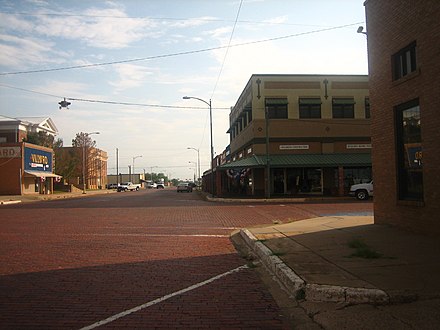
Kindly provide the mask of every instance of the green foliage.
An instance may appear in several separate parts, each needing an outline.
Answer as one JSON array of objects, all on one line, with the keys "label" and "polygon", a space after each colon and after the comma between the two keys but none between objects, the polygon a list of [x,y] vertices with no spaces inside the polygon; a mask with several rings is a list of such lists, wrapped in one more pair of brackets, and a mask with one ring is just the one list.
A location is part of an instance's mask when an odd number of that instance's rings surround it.
[{"label": "green foliage", "polygon": [[96,141],[92,140],[92,139],[89,134],[81,132],[79,134],[78,132],[73,140],[72,138],[72,146],[75,147],[82,147],[91,148],[96,146]]},{"label": "green foliage", "polygon": [[366,244],[362,241],[358,239],[354,239],[348,243],[349,247],[355,249],[356,251],[349,256],[354,257],[358,257],[368,259],[374,259],[381,258],[383,255],[372,249]]},{"label": "green foliage", "polygon": [[43,131],[39,131],[41,132],[31,132],[27,133],[27,136],[24,142],[32,143],[33,144],[50,148],[53,148],[54,142],[54,136],[50,135]]},{"label": "green foliage", "polygon": [[56,148],[55,151],[55,170],[57,174],[61,175],[65,179],[69,179],[75,177],[77,177],[81,175],[80,169],[81,165],[81,158],[77,152],[77,148]]}]

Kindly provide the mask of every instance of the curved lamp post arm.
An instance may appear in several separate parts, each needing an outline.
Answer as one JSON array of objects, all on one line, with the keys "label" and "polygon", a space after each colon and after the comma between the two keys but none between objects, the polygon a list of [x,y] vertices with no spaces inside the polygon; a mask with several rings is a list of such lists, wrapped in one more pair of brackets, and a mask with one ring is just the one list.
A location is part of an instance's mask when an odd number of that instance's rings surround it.
[{"label": "curved lamp post arm", "polygon": [[211,149],[211,167],[210,165],[211,171],[211,192],[212,196],[215,196],[214,187],[215,189],[214,183],[214,179],[215,179],[213,166],[214,156],[213,138],[212,117],[212,107],[211,98],[208,102],[200,98],[196,97],[188,96],[184,96],[183,99],[195,99],[204,103],[208,105],[209,106],[210,124],[210,129]]}]

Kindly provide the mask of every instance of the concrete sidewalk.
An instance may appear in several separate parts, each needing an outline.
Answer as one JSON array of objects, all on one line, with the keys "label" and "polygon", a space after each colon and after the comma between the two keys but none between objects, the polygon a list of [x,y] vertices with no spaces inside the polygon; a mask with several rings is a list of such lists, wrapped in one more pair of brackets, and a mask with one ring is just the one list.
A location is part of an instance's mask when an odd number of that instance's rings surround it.
[{"label": "concrete sidewalk", "polygon": [[117,190],[110,190],[103,189],[99,190],[87,190],[85,195],[82,191],[69,193],[69,192],[64,193],[59,193],[44,195],[40,194],[20,195],[4,195],[0,196],[0,205],[16,204],[23,202],[31,202],[49,200],[60,199],[73,198],[77,198],[90,196],[102,194],[106,194],[115,193]]},{"label": "concrete sidewalk", "polygon": [[368,303],[379,305],[414,301],[418,299],[440,298],[440,242],[433,238],[409,233],[397,228],[373,224],[373,216],[335,216],[314,218],[286,224],[240,230],[241,235],[254,253],[291,293],[298,298],[316,302],[338,302],[352,304]]}]

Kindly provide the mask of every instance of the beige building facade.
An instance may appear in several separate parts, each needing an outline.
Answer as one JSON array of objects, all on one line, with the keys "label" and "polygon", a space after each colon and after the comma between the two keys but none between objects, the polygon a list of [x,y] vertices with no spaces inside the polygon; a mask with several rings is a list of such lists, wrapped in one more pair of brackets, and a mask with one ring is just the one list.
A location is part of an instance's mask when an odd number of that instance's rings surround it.
[{"label": "beige building facade", "polygon": [[216,195],[241,194],[259,196],[316,194],[321,195],[344,195],[351,184],[372,180],[371,163],[370,114],[368,77],[364,75],[252,75],[236,103],[231,109],[229,131],[230,145],[220,159],[220,164],[217,168],[222,174],[216,174]]}]

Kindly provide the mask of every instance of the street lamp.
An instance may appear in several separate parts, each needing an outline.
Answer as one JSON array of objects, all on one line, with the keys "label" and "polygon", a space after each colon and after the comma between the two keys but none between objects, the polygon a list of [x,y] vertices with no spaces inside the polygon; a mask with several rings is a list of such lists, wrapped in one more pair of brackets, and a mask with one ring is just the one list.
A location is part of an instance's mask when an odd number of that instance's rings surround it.
[{"label": "street lamp", "polygon": [[199,149],[197,149],[193,147],[187,147],[187,149],[191,149],[197,151],[197,157],[198,173],[198,181],[201,177],[200,168],[200,160]]},{"label": "street lamp", "polygon": [[[140,156],[134,156],[132,159],[132,169],[133,177],[135,176],[135,168],[134,163],[135,165],[135,159],[138,158],[142,157],[142,155],[138,155]],[[131,180],[133,183],[133,179],[132,177]]]},{"label": "street lamp", "polygon": [[153,168],[157,168],[159,166],[153,166],[149,167],[151,168],[151,180],[153,184]]},{"label": "street lamp", "polygon": [[192,161],[190,161],[187,163],[194,164],[194,183],[196,183],[196,178],[195,178],[197,171],[197,163]]},{"label": "street lamp", "polygon": [[[86,147],[86,141],[84,137],[83,146],[83,167],[82,171],[83,177],[83,194],[86,194],[86,174],[85,176],[86,171],[86,167],[85,163],[86,161],[85,157]],[[85,137],[87,137],[94,134],[100,134],[100,132],[91,132],[89,133],[84,133]]]},{"label": "street lamp", "polygon": [[213,164],[214,156],[213,139],[212,120],[212,109],[211,98],[208,102],[200,98],[188,96],[184,96],[183,99],[195,99],[200,101],[208,105],[209,106],[210,122],[210,130],[211,150],[211,167],[210,165],[211,171],[211,193],[213,197],[214,195],[214,177]]}]

